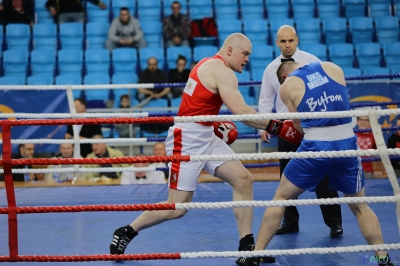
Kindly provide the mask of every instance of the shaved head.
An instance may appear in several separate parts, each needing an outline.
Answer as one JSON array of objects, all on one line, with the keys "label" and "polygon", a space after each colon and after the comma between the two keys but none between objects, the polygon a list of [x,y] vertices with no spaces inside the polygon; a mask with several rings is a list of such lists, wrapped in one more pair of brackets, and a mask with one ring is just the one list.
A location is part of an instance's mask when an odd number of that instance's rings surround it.
[{"label": "shaved head", "polygon": [[223,57],[226,66],[237,72],[241,73],[248,62],[252,49],[252,45],[250,40],[244,35],[240,33],[233,33],[226,38],[221,48],[218,53],[219,55]]},{"label": "shaved head", "polygon": [[280,35],[289,34],[294,34],[297,38],[297,33],[294,27],[293,27],[289,25],[284,25],[280,27],[277,32],[277,39],[278,37],[278,40]]},{"label": "shaved head", "polygon": [[292,26],[288,25],[282,25],[277,32],[276,43],[276,44],[279,48],[283,57],[285,58],[289,58],[293,56],[297,49],[298,41],[298,37],[296,31]]},{"label": "shaved head", "polygon": [[250,40],[244,35],[240,33],[233,33],[226,38],[221,49],[226,48],[230,46],[234,47],[238,47],[240,45],[244,43],[251,44]]},{"label": "shaved head", "polygon": [[280,84],[283,84],[288,75],[292,72],[297,68],[298,68],[300,64],[296,62],[292,61],[286,61],[282,63],[281,63],[276,72],[278,79]]}]

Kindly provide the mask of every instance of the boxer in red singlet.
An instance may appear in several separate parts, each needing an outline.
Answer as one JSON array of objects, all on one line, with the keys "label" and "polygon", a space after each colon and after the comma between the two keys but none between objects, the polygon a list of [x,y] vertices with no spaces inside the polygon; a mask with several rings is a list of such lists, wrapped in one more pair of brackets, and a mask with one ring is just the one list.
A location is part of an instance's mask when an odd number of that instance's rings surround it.
[{"label": "boxer in red singlet", "polygon": [[[182,116],[217,115],[222,104],[226,105],[233,114],[257,114],[257,112],[245,103],[241,94],[238,89],[238,81],[234,71],[241,73],[248,62],[252,49],[251,41],[243,34],[235,33],[227,37],[222,47],[215,56],[201,60],[191,72],[187,83],[185,87],[178,115]],[[253,200],[252,188],[253,180],[251,173],[244,167],[240,161],[208,161],[206,162],[184,162],[170,163],[170,174],[168,203],[178,203],[191,202],[200,172],[205,169],[215,176],[230,184],[233,188],[233,201]],[[211,122],[199,122],[197,123],[177,123],[169,129],[166,145],[167,155],[206,155],[233,154],[232,149],[222,140],[216,136]],[[110,248],[110,254],[123,254],[130,240],[142,230],[168,220],[180,218],[186,214],[187,210],[175,210],[171,211],[145,211],[134,221],[129,225],[117,229],[114,233],[114,238]],[[254,238],[251,232],[253,212],[252,208],[237,208],[233,210],[237,221],[240,239],[239,250],[251,250],[254,245]],[[257,121],[243,121],[243,123],[254,128],[265,129],[268,124],[269,120],[259,120]]]}]

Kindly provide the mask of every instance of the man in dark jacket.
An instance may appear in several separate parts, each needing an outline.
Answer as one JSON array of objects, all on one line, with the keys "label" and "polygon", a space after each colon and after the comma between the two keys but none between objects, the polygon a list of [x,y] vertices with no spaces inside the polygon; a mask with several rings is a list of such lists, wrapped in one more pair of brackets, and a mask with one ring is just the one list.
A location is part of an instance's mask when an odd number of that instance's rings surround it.
[{"label": "man in dark jacket", "polygon": [[[76,22],[85,23],[85,13],[82,4],[81,0],[48,0],[45,5],[49,10],[51,14],[54,18],[55,22],[59,24],[67,22]],[[102,9],[107,9],[106,5],[99,0],[87,0],[90,2],[98,6]]]},{"label": "man in dark jacket", "polygon": [[189,46],[189,42],[188,40],[190,36],[191,32],[191,24],[188,16],[184,15],[180,13],[181,9],[181,4],[177,1],[175,1],[171,4],[172,14],[164,19],[163,26],[163,33],[166,44],[167,47],[176,46]]},{"label": "man in dark jacket", "polygon": [[33,24],[33,13],[34,5],[33,0],[19,0],[21,1],[13,0],[3,0],[0,6],[0,12],[1,10],[4,17],[4,23],[16,23],[29,24]]}]

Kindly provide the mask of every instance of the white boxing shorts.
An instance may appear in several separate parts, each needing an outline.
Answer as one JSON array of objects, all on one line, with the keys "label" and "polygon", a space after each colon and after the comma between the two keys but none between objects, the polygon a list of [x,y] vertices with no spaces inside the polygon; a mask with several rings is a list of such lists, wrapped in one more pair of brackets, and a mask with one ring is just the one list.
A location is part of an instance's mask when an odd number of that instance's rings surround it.
[{"label": "white boxing shorts", "polygon": [[[201,155],[213,155],[234,154],[233,150],[222,140],[215,135],[214,132],[213,126],[205,126],[195,123],[176,123],[174,126],[169,128],[168,135],[166,139],[166,152],[168,156]],[[200,172],[204,169],[213,175],[217,167],[225,163],[227,161],[208,161],[190,162],[175,162],[169,163],[169,188],[186,191],[194,191],[196,188],[198,179]]]}]

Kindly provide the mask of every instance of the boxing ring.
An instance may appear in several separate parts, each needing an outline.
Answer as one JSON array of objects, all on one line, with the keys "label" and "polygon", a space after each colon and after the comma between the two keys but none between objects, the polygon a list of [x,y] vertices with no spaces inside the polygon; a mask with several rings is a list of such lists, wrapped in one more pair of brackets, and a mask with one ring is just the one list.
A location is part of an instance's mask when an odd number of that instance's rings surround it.
[{"label": "boxing ring", "polygon": [[[70,262],[76,265],[120,265],[114,261],[123,261],[124,265],[235,265],[235,258],[245,256],[278,256],[276,265],[349,265],[372,264],[372,250],[388,249],[394,263],[400,261],[400,192],[399,185],[388,156],[400,156],[400,149],[387,149],[377,117],[400,114],[400,109],[384,110],[366,110],[322,113],[200,116],[196,117],[179,117],[173,116],[149,117],[147,113],[121,114],[26,114],[2,114],[0,118],[35,118],[26,120],[2,120],[3,146],[1,165],[4,170],[6,190],[0,190],[0,236],[0,261],[5,265],[24,265],[32,261],[36,265],[61,265]],[[28,140],[10,140],[12,127],[31,125],[35,126],[91,124],[169,123],[178,122],[223,121],[236,121],[266,119],[326,118],[350,116],[369,116],[378,150],[366,150],[330,152],[285,153],[279,152],[204,156],[143,156],[116,158],[24,159],[11,159],[11,143],[22,143]],[[192,203],[156,204],[167,198],[167,185],[117,186],[97,187],[13,188],[12,173],[51,172],[60,172],[60,169],[11,169],[13,165],[41,165],[60,164],[71,165],[70,169],[66,168],[61,171],[85,172],[89,169],[79,168],[79,165],[90,164],[224,160],[264,160],[284,158],[327,158],[353,156],[379,156],[388,174],[389,179],[375,180],[366,180],[366,198],[313,199],[314,193],[304,193],[299,200],[287,201],[270,201],[279,182],[259,182],[254,187],[254,201],[231,202],[231,187],[225,183],[199,184]],[[257,233],[266,206],[302,206],[299,210],[301,216],[299,233],[274,237],[267,251],[237,252],[238,238],[237,228],[231,207],[254,207],[253,234]],[[324,225],[317,204],[343,204],[352,202],[368,202],[380,220],[385,244],[372,246],[366,244],[358,228],[356,220],[346,205],[342,206],[344,236],[333,240],[329,235],[329,228]],[[141,210],[170,210],[175,209],[190,209],[187,215],[181,219],[167,222],[141,232],[128,247],[125,255],[109,255],[108,247],[112,239],[112,232],[117,227],[129,223],[139,215]],[[54,143],[82,143],[75,134],[74,140],[50,140]],[[68,99],[72,99],[71,86],[67,91]],[[112,143],[112,140],[95,140],[100,141]],[[108,171],[119,171],[113,168]],[[144,170],[137,167],[136,171]],[[146,170],[156,170],[150,167]],[[94,140],[85,140],[89,143]],[[98,85],[92,87],[98,89]]]}]

